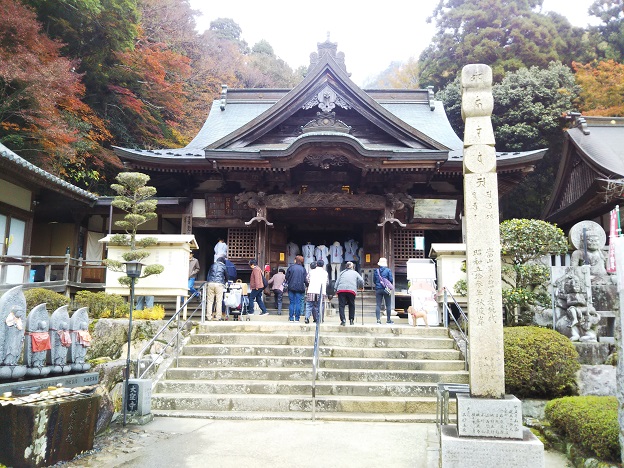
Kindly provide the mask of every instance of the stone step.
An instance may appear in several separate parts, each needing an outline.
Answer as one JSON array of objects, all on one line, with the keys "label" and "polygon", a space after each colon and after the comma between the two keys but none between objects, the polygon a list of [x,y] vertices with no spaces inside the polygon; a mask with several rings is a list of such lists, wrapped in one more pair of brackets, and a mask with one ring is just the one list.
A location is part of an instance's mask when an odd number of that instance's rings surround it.
[{"label": "stone step", "polygon": [[[159,393],[152,395],[152,409],[157,410],[182,410],[223,411],[233,412],[242,411],[284,412],[293,411],[312,411],[312,400],[311,396],[275,395],[198,394],[190,393]],[[436,397],[382,397],[339,396],[325,395],[316,397],[315,407],[316,411],[321,412],[416,413],[436,413]]]},{"label": "stone step", "polygon": [[[445,337],[395,336],[390,335],[378,336],[359,336],[332,334],[320,335],[320,346],[331,347],[346,347],[351,346],[361,348],[401,348],[424,349],[454,349],[454,342],[451,338]],[[314,334],[291,334],[283,333],[277,334],[253,333],[227,334],[214,333],[210,334],[197,334],[192,337],[190,343],[195,345],[200,344],[257,345],[273,346],[278,345],[301,346],[312,346],[314,342]]]},{"label": "stone step", "polygon": [[[212,419],[243,420],[312,420],[312,415],[311,411],[264,412],[227,411],[181,410],[165,410],[152,408],[152,412],[155,416],[168,417],[182,417]],[[364,422],[387,422],[410,423],[436,423],[436,413],[429,413],[419,414],[413,413],[409,414],[393,413],[373,413],[363,412],[357,413],[353,412],[349,413],[345,412],[315,412],[315,420],[323,421]],[[454,422],[453,417],[450,422]]]},{"label": "stone step", "polygon": [[[155,389],[155,393],[184,394],[268,394],[311,396],[311,381],[283,381],[261,380],[256,381],[236,380],[202,381],[198,380],[168,380],[158,383]],[[331,382],[317,382],[315,387],[316,395],[334,395],[399,397],[404,396],[414,397],[419,396],[427,396],[432,397],[436,396],[437,384],[433,383],[374,382],[362,382],[335,381]]]},{"label": "stone step", "polygon": [[[396,370],[428,370],[461,371],[464,367],[464,362],[455,360],[436,360],[389,359],[355,358],[331,358],[320,359],[319,368],[349,369]],[[312,366],[312,357],[266,356],[180,356],[177,363],[181,367],[203,368],[222,367],[252,367],[256,368],[269,367],[276,367],[287,368]]]},{"label": "stone step", "polygon": [[[224,333],[286,333],[290,335],[314,333],[316,326],[313,322],[306,324],[302,321],[294,324],[288,322],[287,318],[281,321],[276,321],[268,316],[257,316],[263,321],[213,321],[200,324],[197,329],[197,334]],[[403,336],[441,337],[448,338],[448,329],[441,327],[414,327],[397,324],[390,326],[385,324],[380,325],[376,324],[361,325],[357,323],[352,326],[340,326],[339,322],[333,323],[326,322],[321,325],[320,334],[344,334],[348,336],[363,335],[382,336],[386,335]]]},{"label": "stone step", "polygon": [[[415,370],[339,369],[319,368],[316,380],[324,381],[385,382],[391,382],[468,383],[468,371]],[[181,380],[210,380],[233,379],[258,380],[291,381],[304,381],[312,379],[312,370],[310,366],[296,368],[275,368],[269,367],[257,368],[253,367],[223,368],[170,368],[166,374],[166,379]]]},{"label": "stone step", "polygon": [[[319,351],[321,359],[329,357],[341,357],[383,359],[417,359],[440,360],[461,360],[460,351],[453,349],[425,349],[417,350],[410,348],[358,348],[354,347],[344,348],[320,347]],[[213,344],[201,345],[191,344],[184,347],[182,355],[189,356],[301,356],[311,357],[313,353],[313,347],[295,347],[284,345],[267,346],[263,345],[229,345]]]}]

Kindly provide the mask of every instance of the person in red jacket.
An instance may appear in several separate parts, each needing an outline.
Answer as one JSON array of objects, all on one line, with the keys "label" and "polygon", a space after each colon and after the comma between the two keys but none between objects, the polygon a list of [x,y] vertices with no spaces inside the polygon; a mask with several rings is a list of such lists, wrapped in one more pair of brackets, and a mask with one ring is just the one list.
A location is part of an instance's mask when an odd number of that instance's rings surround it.
[{"label": "person in red jacket", "polygon": [[255,300],[262,311],[260,315],[268,315],[269,313],[266,309],[263,300],[263,292],[265,288],[263,272],[258,266],[256,259],[253,259],[248,262],[252,269],[250,280],[250,292],[249,315],[253,314],[253,305]]}]

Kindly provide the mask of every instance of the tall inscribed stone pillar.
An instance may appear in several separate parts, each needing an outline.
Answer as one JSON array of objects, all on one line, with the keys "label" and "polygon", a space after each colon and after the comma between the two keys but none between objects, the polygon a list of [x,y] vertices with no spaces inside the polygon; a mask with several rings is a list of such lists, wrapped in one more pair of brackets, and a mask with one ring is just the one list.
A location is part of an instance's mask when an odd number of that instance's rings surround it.
[{"label": "tall inscribed stone pillar", "polygon": [[491,120],[493,105],[491,68],[484,64],[466,65],[462,71],[462,116],[465,122],[464,149],[464,207],[466,243],[469,330],[469,366],[470,394],[456,394],[457,424],[442,425],[440,433],[440,467],[445,468],[471,468],[494,467],[519,468],[544,468],[543,444],[527,428],[523,427],[521,401],[512,395],[505,395],[500,246],[495,142]]},{"label": "tall inscribed stone pillar", "polygon": [[469,362],[471,395],[477,397],[502,398],[505,392],[504,373],[502,307],[500,245],[495,141],[491,119],[493,104],[491,68],[486,65],[477,64],[464,67],[461,77],[462,91],[462,117],[465,122],[464,149],[464,188],[466,237],[469,332],[471,345]]}]

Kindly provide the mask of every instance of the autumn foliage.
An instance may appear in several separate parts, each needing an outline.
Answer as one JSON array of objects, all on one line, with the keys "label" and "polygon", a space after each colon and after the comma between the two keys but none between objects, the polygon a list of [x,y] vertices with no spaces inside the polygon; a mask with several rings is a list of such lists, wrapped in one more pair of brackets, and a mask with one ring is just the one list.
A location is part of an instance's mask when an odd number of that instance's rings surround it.
[{"label": "autumn foliage", "polygon": [[37,155],[33,159],[46,169],[63,176],[68,176],[71,171],[81,170],[86,159],[95,159],[100,151],[99,145],[111,137],[102,120],[96,116],[82,100],[85,90],[79,74],[74,71],[76,63],[60,55],[61,44],[43,34],[34,12],[14,0],[0,0],[0,138],[18,150],[24,150]]},{"label": "autumn foliage", "polygon": [[105,191],[122,165],[110,146],[158,148],[183,146],[195,136],[205,119],[209,103],[219,95],[222,82],[236,88],[251,84],[258,87],[295,86],[297,78],[288,65],[273,54],[269,44],[256,54],[240,37],[241,29],[232,19],[218,19],[203,34],[195,31],[195,12],[186,0],[0,0],[0,141],[28,160],[80,186],[96,191]]},{"label": "autumn foliage", "polygon": [[580,107],[584,115],[605,116],[624,116],[624,64],[611,60],[606,60],[587,64],[573,63],[577,82],[582,87]]}]

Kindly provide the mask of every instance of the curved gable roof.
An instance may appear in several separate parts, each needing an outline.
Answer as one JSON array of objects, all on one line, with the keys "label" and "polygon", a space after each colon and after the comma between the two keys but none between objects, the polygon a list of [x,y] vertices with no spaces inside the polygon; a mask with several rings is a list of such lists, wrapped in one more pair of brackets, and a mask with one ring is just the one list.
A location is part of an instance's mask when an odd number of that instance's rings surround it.
[{"label": "curved gable roof", "polygon": [[[449,150],[450,148],[424,133],[411,126],[377,102],[351,81],[348,75],[334,59],[330,54],[324,54],[314,68],[310,70],[305,79],[280,100],[243,126],[231,133],[207,146],[207,149],[221,149],[228,148],[232,149],[246,146],[284,121],[300,109],[326,86],[330,86],[337,94],[348,100],[350,105],[359,113],[381,129],[400,141],[408,147],[415,147],[417,141],[433,149],[442,150]],[[228,112],[227,105],[223,112]]]}]

